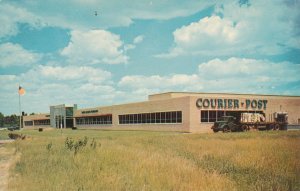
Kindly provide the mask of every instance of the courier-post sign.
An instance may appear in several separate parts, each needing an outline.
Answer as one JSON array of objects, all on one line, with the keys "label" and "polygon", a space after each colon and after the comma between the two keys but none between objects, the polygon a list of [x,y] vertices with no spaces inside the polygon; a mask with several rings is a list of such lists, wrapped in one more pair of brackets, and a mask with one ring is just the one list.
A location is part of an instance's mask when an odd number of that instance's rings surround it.
[{"label": "courier-post sign", "polygon": [[198,98],[196,102],[196,106],[200,108],[208,108],[227,109],[237,109],[241,108],[250,109],[266,109],[268,101],[267,100],[257,99],[246,99],[245,101],[241,101],[238,99],[220,99],[216,98],[212,99],[206,98]]}]

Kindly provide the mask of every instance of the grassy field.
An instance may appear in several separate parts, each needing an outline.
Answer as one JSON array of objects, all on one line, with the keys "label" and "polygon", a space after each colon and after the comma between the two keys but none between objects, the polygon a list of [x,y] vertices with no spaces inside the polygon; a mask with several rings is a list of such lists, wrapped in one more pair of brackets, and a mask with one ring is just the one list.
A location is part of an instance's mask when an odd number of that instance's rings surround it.
[{"label": "grassy field", "polygon": [[[281,190],[300,190],[300,131],[280,131],[236,133],[198,134],[187,134],[163,132],[129,131],[73,130],[56,130],[43,132],[24,130],[20,133],[30,136],[30,138],[5,145],[15,149],[20,158],[11,172],[9,183],[9,190],[125,190]],[[5,137],[6,132],[1,132],[0,138]]]}]

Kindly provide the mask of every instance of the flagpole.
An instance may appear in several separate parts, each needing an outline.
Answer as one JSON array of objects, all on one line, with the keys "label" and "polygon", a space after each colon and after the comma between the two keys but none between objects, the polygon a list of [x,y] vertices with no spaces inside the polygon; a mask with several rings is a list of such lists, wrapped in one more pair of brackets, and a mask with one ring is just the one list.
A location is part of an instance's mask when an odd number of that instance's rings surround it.
[{"label": "flagpole", "polygon": [[[19,109],[20,117],[19,124],[20,122],[19,126],[19,130],[21,130],[21,100],[19,91],[18,90],[19,98]],[[19,87],[20,89],[20,85],[19,83]]]}]

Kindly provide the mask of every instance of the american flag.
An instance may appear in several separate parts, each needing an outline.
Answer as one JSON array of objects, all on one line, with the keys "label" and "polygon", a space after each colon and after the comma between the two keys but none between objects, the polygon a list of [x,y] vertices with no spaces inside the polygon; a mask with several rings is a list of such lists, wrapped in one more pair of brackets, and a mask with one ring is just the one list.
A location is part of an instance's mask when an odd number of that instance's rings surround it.
[{"label": "american flag", "polygon": [[18,91],[19,95],[24,95],[25,93],[25,89],[20,86],[19,85],[19,90]]}]

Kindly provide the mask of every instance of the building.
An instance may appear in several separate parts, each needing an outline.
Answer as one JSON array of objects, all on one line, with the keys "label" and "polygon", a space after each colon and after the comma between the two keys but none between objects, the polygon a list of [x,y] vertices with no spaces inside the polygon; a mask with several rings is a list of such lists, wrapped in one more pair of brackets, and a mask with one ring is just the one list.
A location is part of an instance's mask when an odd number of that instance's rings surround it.
[{"label": "building", "polygon": [[63,105],[50,106],[50,124],[52,127],[61,128],[71,128],[75,125],[73,125],[74,116],[74,112],[77,108],[77,106],[76,104],[72,105],[68,105],[62,104]]},{"label": "building", "polygon": [[[64,123],[63,127],[69,127],[73,126],[79,129],[83,128],[88,129],[141,130],[175,131],[186,132],[211,132],[211,125],[222,116],[227,115],[232,115],[238,117],[244,112],[260,113],[264,114],[266,121],[273,121],[279,113],[287,113],[288,117],[288,124],[300,124],[300,96],[261,95],[247,94],[207,93],[171,92],[158,94],[149,95],[148,100],[143,102],[132,103],[102,107],[98,107],[82,109],[77,109],[76,104],[72,110],[73,116],[67,114],[68,118],[61,119],[61,114],[54,114],[50,112],[50,121],[56,119],[55,125],[51,122],[51,127],[60,127],[58,124],[62,121],[69,121]],[[24,116],[24,128],[31,127],[26,125],[31,123],[35,124],[33,116]]]},{"label": "building", "polygon": [[23,116],[23,127],[26,128],[39,128],[47,126],[50,127],[50,115],[48,114],[34,114],[36,115]]},{"label": "building", "polygon": [[72,105],[68,105],[62,104],[63,105],[50,106],[50,114],[38,114],[26,116],[23,116],[23,127],[26,128],[30,128],[34,129],[41,128],[49,127],[60,128],[70,128],[74,127],[73,120],[74,122],[74,112],[77,108],[76,104]]}]

